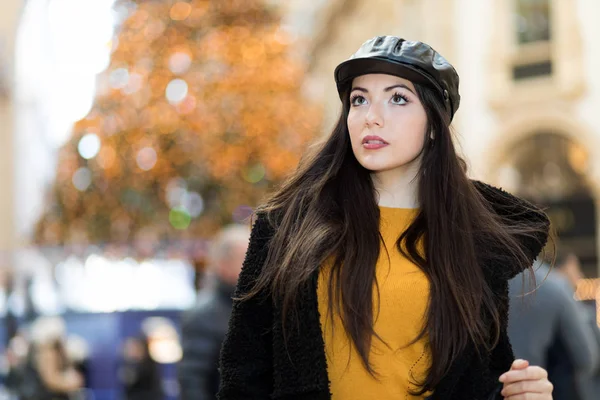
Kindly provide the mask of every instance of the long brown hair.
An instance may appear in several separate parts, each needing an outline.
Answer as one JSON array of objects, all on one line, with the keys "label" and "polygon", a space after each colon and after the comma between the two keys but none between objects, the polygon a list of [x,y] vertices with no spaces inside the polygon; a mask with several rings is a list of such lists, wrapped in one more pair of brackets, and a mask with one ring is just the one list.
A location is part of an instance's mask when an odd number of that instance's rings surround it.
[{"label": "long brown hair", "polygon": [[[302,159],[296,172],[278,189],[258,212],[266,215],[276,231],[270,242],[267,259],[253,289],[244,299],[266,290],[282,309],[284,327],[289,319],[294,320],[298,297],[319,268],[327,262],[333,263],[329,283],[329,314],[337,312],[365,367],[372,374],[376,373],[369,362],[371,342],[376,333],[373,328],[373,287],[377,287],[375,268],[380,254],[379,211],[376,192],[368,170],[361,166],[352,152],[347,124],[347,118],[350,106],[348,98],[344,95],[341,115],[331,135],[314,144]],[[529,267],[530,259],[516,239],[516,235],[534,236],[539,227],[507,223],[496,214],[467,176],[465,164],[455,151],[449,126],[449,117],[438,95],[428,88],[415,84],[418,95],[427,113],[428,126],[418,178],[418,200],[420,208],[416,218],[396,243],[396,248],[421,268],[430,281],[429,305],[423,329],[415,341],[427,335],[432,357],[432,363],[418,393],[434,389],[461,352],[472,342],[479,350],[488,351],[497,343],[500,332],[500,319],[493,292],[487,284],[480,261],[485,260],[515,263],[523,268]],[[428,132],[435,132],[432,140]]]}]

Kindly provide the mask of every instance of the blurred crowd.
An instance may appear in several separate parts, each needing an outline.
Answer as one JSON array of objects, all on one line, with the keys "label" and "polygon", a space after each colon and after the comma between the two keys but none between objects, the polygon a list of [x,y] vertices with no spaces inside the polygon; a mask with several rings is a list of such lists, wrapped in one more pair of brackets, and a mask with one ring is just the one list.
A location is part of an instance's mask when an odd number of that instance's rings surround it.
[{"label": "blurred crowd", "polygon": [[[95,399],[91,386],[89,371],[91,361],[89,344],[84,339],[76,335],[69,335],[64,320],[59,317],[39,317],[26,329],[22,330],[10,340],[5,356],[4,383],[5,391],[2,398],[9,400],[91,400]],[[117,373],[126,400],[159,400],[164,398],[159,367],[150,355],[148,337],[143,331],[140,336],[127,338],[122,347],[120,364]]]},{"label": "blurred crowd", "polygon": [[22,330],[10,340],[6,355],[7,366],[5,384],[12,398],[25,400],[64,399],[85,399],[88,355],[89,353],[86,342],[78,336],[68,336],[64,321],[58,317],[40,317],[26,330]]},{"label": "blurred crowd", "polygon": [[[578,258],[572,253],[559,253],[553,267],[549,262],[536,267],[533,275],[527,271],[516,277],[510,283],[511,311],[508,329],[515,355],[547,369],[554,388],[554,400],[594,400],[600,395],[600,330],[597,323],[596,304],[592,301],[578,301],[575,294],[577,285],[583,276]],[[196,400],[215,399],[219,383],[218,367],[221,344],[227,331],[232,305],[232,298],[248,245],[250,230],[246,225],[231,225],[226,227],[214,238],[208,257],[206,273],[195,306],[182,313],[179,328],[182,356],[177,364],[178,398],[182,400]],[[65,323],[60,317],[40,317],[35,322],[12,338],[7,349],[4,382],[11,400],[85,400],[94,398],[89,379],[90,347],[83,338],[68,334]],[[121,359],[117,373],[125,400],[165,400],[164,381],[158,364],[151,354],[149,338],[150,324],[143,324],[140,336],[127,338],[122,345]]]},{"label": "blurred crowd", "polygon": [[[204,399],[215,398],[219,382],[217,367],[221,343],[226,332],[232,305],[232,297],[247,248],[250,231],[247,225],[232,225],[225,228],[216,236],[208,256],[208,265],[196,306],[181,315],[181,344],[184,353],[178,366],[178,387],[175,391],[181,399]],[[93,362],[90,346],[84,338],[69,333],[66,322],[60,317],[49,317],[41,316],[18,330],[17,334],[10,339],[5,356],[6,360],[3,377],[5,392],[1,400],[90,400],[95,398],[90,375],[90,367]],[[166,397],[159,356],[152,354],[152,344],[161,318],[148,318],[142,323],[139,335],[127,337],[123,342],[120,351],[120,361],[116,372],[123,400],[160,400]]]}]

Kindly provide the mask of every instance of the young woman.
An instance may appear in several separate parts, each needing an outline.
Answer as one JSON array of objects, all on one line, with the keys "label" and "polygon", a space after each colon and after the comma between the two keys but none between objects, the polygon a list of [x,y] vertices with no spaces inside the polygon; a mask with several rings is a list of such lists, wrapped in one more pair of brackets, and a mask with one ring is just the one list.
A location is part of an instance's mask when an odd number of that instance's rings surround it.
[{"label": "young woman", "polygon": [[343,113],[331,135],[310,149],[293,176],[259,209],[238,286],[228,334],[222,352],[220,399],[340,399],[441,399],[463,400],[494,399],[551,399],[552,387],[544,370],[514,358],[507,335],[508,303],[507,280],[530,266],[546,243],[549,222],[545,214],[526,202],[490,186],[467,179],[464,163],[455,152],[449,125],[459,105],[458,76],[453,67],[427,44],[386,36],[367,41],[350,59],[336,67],[335,76]]}]

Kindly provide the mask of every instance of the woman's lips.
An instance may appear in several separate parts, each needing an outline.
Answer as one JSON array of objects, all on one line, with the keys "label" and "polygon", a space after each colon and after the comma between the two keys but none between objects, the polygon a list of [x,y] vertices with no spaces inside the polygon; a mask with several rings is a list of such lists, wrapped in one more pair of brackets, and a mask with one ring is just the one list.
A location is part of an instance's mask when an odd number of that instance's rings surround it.
[{"label": "woman's lips", "polygon": [[388,146],[388,144],[382,143],[372,143],[366,142],[368,143],[364,143],[363,146],[365,149],[374,150],[383,148]]},{"label": "woman's lips", "polygon": [[367,136],[362,140],[362,144],[365,149],[374,150],[379,149],[385,147],[389,145],[386,141],[381,138],[377,136]]}]

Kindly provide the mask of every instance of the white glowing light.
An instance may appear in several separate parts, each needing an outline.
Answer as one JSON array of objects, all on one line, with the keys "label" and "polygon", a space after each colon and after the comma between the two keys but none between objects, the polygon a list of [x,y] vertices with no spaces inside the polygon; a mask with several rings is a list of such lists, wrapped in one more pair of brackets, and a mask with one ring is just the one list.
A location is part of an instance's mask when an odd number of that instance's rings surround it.
[{"label": "white glowing light", "polygon": [[118,68],[111,73],[109,79],[109,83],[112,88],[117,89],[121,89],[127,86],[130,79],[130,75],[128,70],[124,68]]},{"label": "white glowing light", "polygon": [[99,138],[96,134],[90,133],[82,137],[79,142],[78,147],[79,154],[86,159],[91,159],[95,157],[99,153],[101,146],[101,142]]},{"label": "white glowing light", "polygon": [[188,85],[185,80],[179,79],[173,79],[168,85],[166,89],[166,97],[169,103],[174,105],[179,103],[185,99],[188,93]]},{"label": "white glowing light", "polygon": [[187,209],[192,217],[197,217],[201,214],[204,209],[204,202],[202,197],[199,193],[193,192],[189,192],[187,196],[186,195],[186,200],[185,205]]}]

